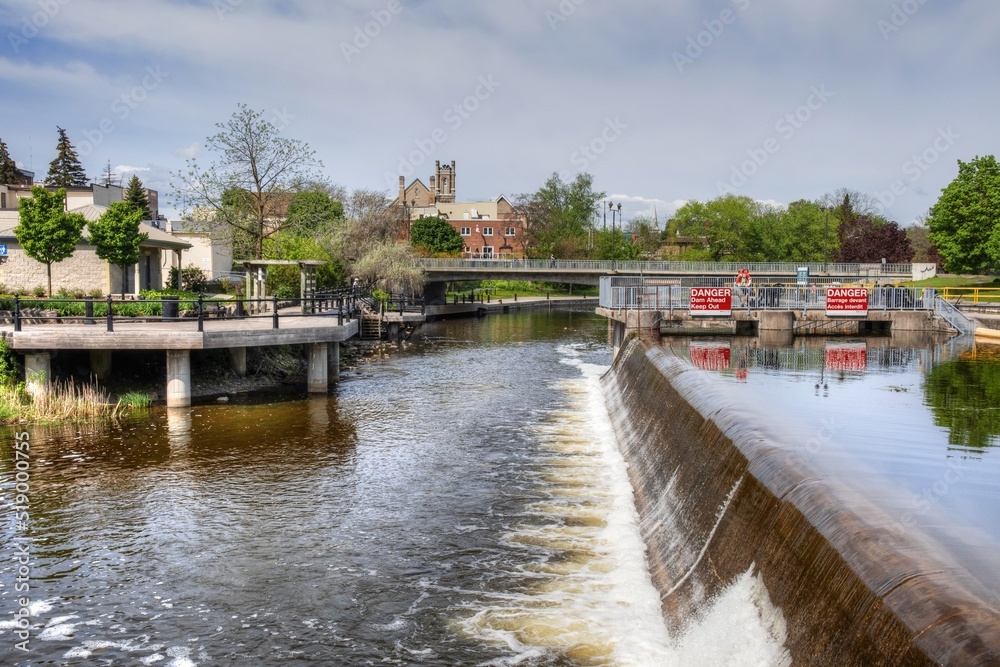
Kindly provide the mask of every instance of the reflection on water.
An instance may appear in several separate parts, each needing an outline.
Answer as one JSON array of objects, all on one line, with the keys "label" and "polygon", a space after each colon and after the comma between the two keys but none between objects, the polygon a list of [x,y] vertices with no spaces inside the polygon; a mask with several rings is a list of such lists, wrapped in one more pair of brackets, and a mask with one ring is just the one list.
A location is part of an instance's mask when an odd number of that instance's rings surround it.
[{"label": "reflection on water", "polygon": [[889,534],[925,535],[950,565],[968,572],[975,581],[974,589],[1000,604],[1000,515],[994,509],[1000,486],[1000,354],[973,346],[972,340],[953,339],[943,344],[906,337],[854,339],[796,338],[790,346],[770,347],[761,339],[666,340],[662,343],[690,361],[694,370],[718,379],[719,402],[737,414],[766,440],[786,449],[821,475],[836,477],[887,512]]},{"label": "reflection on water", "polygon": [[927,375],[924,385],[925,400],[934,412],[935,424],[948,429],[950,446],[980,451],[997,445],[1000,434],[1000,355],[993,349],[970,351],[957,360],[936,365]]}]

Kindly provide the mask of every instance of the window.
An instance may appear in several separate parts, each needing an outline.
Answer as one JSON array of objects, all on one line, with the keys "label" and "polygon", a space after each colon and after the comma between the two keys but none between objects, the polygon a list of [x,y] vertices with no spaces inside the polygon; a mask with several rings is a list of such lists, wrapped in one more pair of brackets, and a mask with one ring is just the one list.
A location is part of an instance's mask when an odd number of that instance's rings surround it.
[{"label": "window", "polygon": [[463,236],[470,236],[471,234],[471,228],[469,227],[461,227],[460,234]]},{"label": "window", "polygon": [[515,228],[513,227],[507,227],[506,226],[504,235],[508,237],[513,237],[516,235],[515,232]]},{"label": "window", "polygon": [[7,193],[0,193],[0,209],[6,209],[7,207]]},{"label": "window", "polygon": [[484,227],[483,230],[483,235],[486,236],[493,236],[493,227]]},{"label": "window", "polygon": [[482,249],[482,258],[492,258],[494,254],[494,247],[490,246],[484,246]]}]

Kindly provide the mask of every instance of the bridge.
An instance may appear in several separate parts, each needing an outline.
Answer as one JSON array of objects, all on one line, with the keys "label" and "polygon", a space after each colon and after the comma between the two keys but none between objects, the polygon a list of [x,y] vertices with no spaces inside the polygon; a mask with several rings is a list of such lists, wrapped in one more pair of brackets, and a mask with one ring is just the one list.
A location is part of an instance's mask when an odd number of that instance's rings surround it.
[{"label": "bridge", "polygon": [[426,272],[431,283],[439,283],[484,280],[525,280],[599,286],[601,277],[610,275],[655,277],[678,280],[682,284],[732,284],[737,271],[748,269],[756,283],[795,283],[801,268],[808,269],[810,283],[845,282],[896,282],[927,279],[936,274],[935,264],[885,264],[730,262],[550,260],[538,259],[449,259],[421,258],[416,261]]}]

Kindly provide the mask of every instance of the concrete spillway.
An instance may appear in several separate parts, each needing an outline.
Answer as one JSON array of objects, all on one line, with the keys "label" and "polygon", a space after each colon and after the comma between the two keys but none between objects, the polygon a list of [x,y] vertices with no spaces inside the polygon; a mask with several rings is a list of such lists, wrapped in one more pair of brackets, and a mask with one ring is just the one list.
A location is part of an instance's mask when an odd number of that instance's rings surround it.
[{"label": "concrete spillway", "polygon": [[660,346],[631,338],[602,382],[619,444],[628,463],[654,582],[660,592],[663,611],[672,624],[681,625],[739,576],[755,566],[771,599],[787,623],[786,646],[795,665],[1000,665],[1000,612],[978,591],[974,578],[951,564],[919,530],[896,532],[883,509],[837,478],[818,470],[810,460],[808,443],[785,442],[779,425],[769,427],[737,406],[725,405],[710,379]]}]

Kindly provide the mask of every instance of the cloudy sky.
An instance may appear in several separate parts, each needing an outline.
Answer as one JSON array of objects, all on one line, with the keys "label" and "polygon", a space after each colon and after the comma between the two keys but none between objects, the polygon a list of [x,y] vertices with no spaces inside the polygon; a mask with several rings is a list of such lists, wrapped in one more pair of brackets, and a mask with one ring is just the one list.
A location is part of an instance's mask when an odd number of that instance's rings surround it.
[{"label": "cloudy sky", "polygon": [[107,164],[134,172],[161,194],[161,209],[169,209],[171,175],[191,156],[210,161],[201,144],[242,102],[265,112],[288,137],[304,140],[316,150],[331,182],[394,191],[399,174],[428,180],[435,160],[456,161],[459,199],[470,200],[536,190],[550,174],[592,173],[597,188],[625,203],[629,216],[656,211],[662,220],[683,200],[712,198],[729,191],[783,204],[846,187],[881,197],[887,217],[906,224],[925,213],[957,171],[956,161],[1000,151],[1000,5],[994,0],[747,0],[620,2],[593,0],[142,0],[0,0],[0,134],[18,163],[43,178],[55,153],[56,125],[66,128],[90,175],[97,176]]}]

